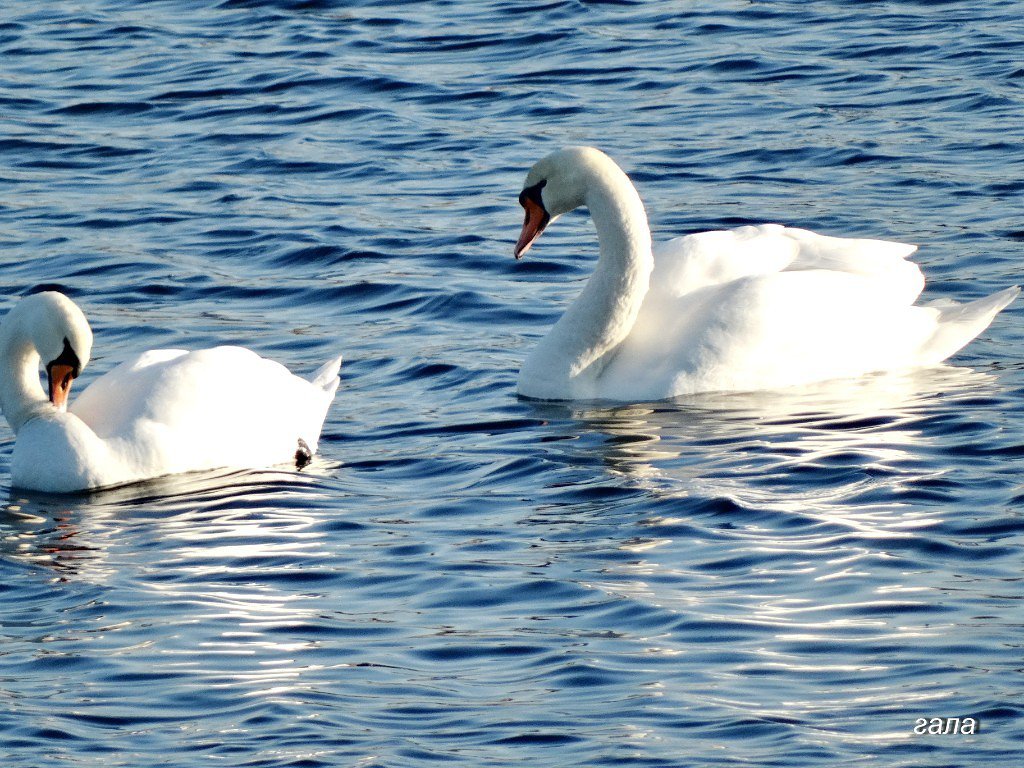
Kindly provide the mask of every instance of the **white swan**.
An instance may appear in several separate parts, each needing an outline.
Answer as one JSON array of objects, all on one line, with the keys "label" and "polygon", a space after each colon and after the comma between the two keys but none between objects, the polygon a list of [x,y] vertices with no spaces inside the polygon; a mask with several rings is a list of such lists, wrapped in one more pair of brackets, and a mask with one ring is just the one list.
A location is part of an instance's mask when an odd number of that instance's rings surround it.
[{"label": "white swan", "polygon": [[[73,380],[89,361],[93,335],[82,311],[68,298],[54,291],[27,296],[14,306],[0,325],[0,407],[17,436],[11,466],[13,486],[51,492],[70,492],[123,484],[164,475],[215,468],[256,468],[289,462],[304,466],[315,452],[326,413],[337,388],[340,356],[322,366],[310,382],[293,375],[283,366],[242,348],[225,346],[193,352],[154,349],[124,363],[96,380],[67,408],[67,396]],[[49,383],[49,397],[41,390],[39,361],[44,361]]]},{"label": "white swan", "polygon": [[963,305],[948,300],[914,307],[925,281],[918,267],[906,259],[917,247],[893,242],[830,237],[772,224],[701,233],[674,239],[653,248],[644,206],[626,174],[606,154],[589,147],[569,147],[545,157],[531,168],[519,199],[527,214],[514,254],[520,259],[550,222],[561,215],[585,204],[597,230],[601,256],[583,291],[524,361],[518,380],[519,394],[536,399],[656,400],[695,392],[772,389],[881,371],[934,365],[951,356],[988,326],[994,316],[1020,293],[1016,286]]}]

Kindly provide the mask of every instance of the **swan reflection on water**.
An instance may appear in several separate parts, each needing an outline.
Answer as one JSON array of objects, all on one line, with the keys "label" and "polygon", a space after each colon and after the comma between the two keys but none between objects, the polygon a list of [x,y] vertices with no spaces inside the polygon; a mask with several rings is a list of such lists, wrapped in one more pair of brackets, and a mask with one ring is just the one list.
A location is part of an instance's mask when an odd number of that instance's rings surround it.
[{"label": "swan reflection on water", "polygon": [[[939,437],[960,402],[970,399],[972,408],[997,401],[1000,393],[997,376],[960,367],[945,366],[896,374],[890,373],[773,391],[694,395],[669,401],[628,405],[530,402],[536,413],[570,432],[579,424],[578,436],[565,434],[544,447],[564,452],[566,462],[589,461],[595,439],[608,472],[631,479],[662,498],[729,498],[742,505],[798,514],[839,515],[851,522],[864,514],[874,519],[880,510],[871,498],[896,494],[909,483],[939,479],[952,467],[949,457],[940,458],[949,445]],[[889,503],[884,517],[900,527],[913,524],[905,513],[894,519],[892,511],[901,505]]]},{"label": "swan reflection on water", "polygon": [[[50,494],[13,489],[6,505],[0,508],[0,555],[53,568],[66,577],[81,576],[100,584],[113,568],[107,561],[119,548],[127,558],[136,556],[133,547],[145,549],[147,537],[157,536],[162,548],[179,541],[181,558],[215,549],[220,557],[261,555],[260,546],[270,547],[268,529],[276,536],[308,526],[315,520],[310,510],[328,506],[327,493],[322,486],[325,470],[335,468],[331,462],[318,458],[302,472],[283,470],[202,472],[172,476],[81,494]],[[217,538],[236,542],[226,549],[214,546]],[[134,545],[133,531],[147,530]],[[282,552],[278,540],[273,551]]]}]

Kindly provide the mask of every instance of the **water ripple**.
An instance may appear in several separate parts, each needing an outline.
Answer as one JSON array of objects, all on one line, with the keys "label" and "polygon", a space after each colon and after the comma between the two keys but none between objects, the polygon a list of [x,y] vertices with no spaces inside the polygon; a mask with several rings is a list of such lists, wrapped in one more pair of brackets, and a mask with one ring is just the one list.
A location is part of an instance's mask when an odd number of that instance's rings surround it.
[{"label": "water ripple", "polygon": [[[0,750],[9,765],[144,765],[469,765],[802,766],[1014,763],[1024,731],[1019,680],[1022,419],[1019,308],[1012,307],[949,368],[778,393],[715,395],[617,407],[531,403],[513,398],[517,365],[587,277],[597,248],[581,217],[569,217],[521,264],[510,257],[522,214],[514,201],[527,166],[557,144],[599,143],[625,165],[647,203],[656,238],[767,219],[842,234],[919,242],[928,296],[976,297],[1016,281],[1020,183],[1006,170],[1021,166],[1019,11],[1013,2],[798,3],[484,2],[356,4],[322,0],[227,0],[201,8],[176,0],[140,5],[111,0],[74,6],[47,1],[13,9],[0,24],[5,132],[0,138],[3,305],[44,284],[66,291],[88,311],[98,342],[82,384],[142,348],[243,343],[306,374],[334,353],[345,353],[341,387],[315,462],[303,472],[200,473],[79,498],[11,493],[0,513]],[[980,736],[914,737],[916,718],[977,716]],[[8,477],[13,435],[0,427],[0,477]]]}]

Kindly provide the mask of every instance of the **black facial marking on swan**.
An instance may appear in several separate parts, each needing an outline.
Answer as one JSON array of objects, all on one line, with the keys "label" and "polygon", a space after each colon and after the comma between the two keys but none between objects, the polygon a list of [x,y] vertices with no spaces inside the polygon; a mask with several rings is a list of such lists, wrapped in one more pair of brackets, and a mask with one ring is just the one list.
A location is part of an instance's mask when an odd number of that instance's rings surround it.
[{"label": "black facial marking on swan", "polygon": [[70,367],[72,371],[71,376],[76,379],[81,371],[81,364],[78,356],[72,347],[68,339],[65,337],[61,354],[46,365],[47,373],[55,365],[66,365]]}]

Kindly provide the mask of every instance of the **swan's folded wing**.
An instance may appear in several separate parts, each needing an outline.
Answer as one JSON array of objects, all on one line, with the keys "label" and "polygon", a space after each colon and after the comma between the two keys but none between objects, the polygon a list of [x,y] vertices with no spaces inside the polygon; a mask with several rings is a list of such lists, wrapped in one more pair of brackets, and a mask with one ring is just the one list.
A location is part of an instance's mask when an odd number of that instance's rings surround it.
[{"label": "swan's folded wing", "polygon": [[654,250],[655,267],[651,279],[651,291],[673,296],[679,296],[711,286],[724,284],[742,278],[782,271],[788,267],[799,254],[799,242],[785,234],[785,228],[775,223],[755,226],[746,226],[728,230],[719,230],[696,233],[658,244]]},{"label": "swan's folded wing", "polygon": [[924,286],[924,277],[919,267],[906,259],[918,249],[915,245],[872,239],[845,238],[822,235],[800,228],[784,228],[783,234],[798,245],[797,255],[786,269],[791,271],[808,270],[827,270],[855,275],[869,280],[874,287],[878,300],[888,300],[900,305],[914,304]]},{"label": "swan's folded wing", "polygon": [[103,439],[124,433],[148,400],[151,392],[167,364],[188,354],[186,350],[176,349],[158,349],[147,351],[125,361],[95,380],[78,395],[69,406],[69,410],[83,420]]},{"label": "swan's folded wing", "polygon": [[651,281],[651,291],[669,296],[680,296],[706,287],[725,284],[738,279],[786,271],[822,270],[851,274],[869,280],[874,286],[878,298],[902,305],[911,305],[923,290],[924,278],[917,265],[905,259],[916,250],[916,246],[889,241],[825,236],[806,230],[773,224],[765,224],[692,234],[660,244],[655,250],[655,266]]},{"label": "swan's folded wing", "polygon": [[174,350],[154,350],[116,367],[85,390],[69,409],[102,438],[114,441],[137,469],[137,477],[150,477],[199,469],[263,466],[286,462],[293,458],[299,437],[314,451],[337,381],[328,381],[328,373],[341,362],[337,359],[320,370],[324,380],[318,386],[289,372],[284,366],[241,347],[224,346],[186,353]]}]

